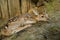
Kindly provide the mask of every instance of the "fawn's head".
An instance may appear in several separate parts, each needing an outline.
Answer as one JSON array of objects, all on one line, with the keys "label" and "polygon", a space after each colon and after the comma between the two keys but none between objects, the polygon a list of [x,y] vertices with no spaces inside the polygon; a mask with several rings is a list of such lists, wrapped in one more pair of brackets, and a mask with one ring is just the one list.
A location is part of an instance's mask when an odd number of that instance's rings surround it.
[{"label": "fawn's head", "polygon": [[36,11],[38,10],[33,10],[33,12],[35,16],[34,18],[38,21],[48,21],[49,17],[48,14],[41,12]]}]

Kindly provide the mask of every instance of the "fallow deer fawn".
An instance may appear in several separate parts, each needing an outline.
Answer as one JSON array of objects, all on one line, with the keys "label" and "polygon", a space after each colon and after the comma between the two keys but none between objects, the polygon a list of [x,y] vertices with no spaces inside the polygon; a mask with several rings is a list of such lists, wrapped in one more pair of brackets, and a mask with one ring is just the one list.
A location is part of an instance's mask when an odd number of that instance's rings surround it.
[{"label": "fallow deer fawn", "polygon": [[22,15],[19,19],[18,17],[17,21],[12,22],[7,25],[9,26],[4,28],[6,29],[1,29],[1,34],[7,36],[9,36],[22,30],[28,27],[32,26],[32,24],[40,21],[48,21],[49,18],[47,14],[41,13],[43,12],[39,13],[41,12],[37,10],[37,6],[36,8],[34,8],[30,10],[24,15]]}]

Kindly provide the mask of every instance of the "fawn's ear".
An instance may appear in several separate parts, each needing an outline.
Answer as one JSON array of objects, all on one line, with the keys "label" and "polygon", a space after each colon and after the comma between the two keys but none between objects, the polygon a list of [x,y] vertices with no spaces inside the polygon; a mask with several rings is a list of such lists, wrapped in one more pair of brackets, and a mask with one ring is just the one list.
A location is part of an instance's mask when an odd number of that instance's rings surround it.
[{"label": "fawn's ear", "polygon": [[34,10],[32,10],[35,15],[39,15],[39,12],[38,11],[33,9]]}]

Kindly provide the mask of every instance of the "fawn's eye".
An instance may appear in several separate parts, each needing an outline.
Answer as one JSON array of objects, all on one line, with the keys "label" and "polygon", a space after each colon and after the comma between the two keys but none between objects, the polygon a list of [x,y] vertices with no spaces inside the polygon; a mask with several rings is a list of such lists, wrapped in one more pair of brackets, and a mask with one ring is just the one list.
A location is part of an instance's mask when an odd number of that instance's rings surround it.
[{"label": "fawn's eye", "polygon": [[44,16],[40,16],[43,18],[44,18]]}]

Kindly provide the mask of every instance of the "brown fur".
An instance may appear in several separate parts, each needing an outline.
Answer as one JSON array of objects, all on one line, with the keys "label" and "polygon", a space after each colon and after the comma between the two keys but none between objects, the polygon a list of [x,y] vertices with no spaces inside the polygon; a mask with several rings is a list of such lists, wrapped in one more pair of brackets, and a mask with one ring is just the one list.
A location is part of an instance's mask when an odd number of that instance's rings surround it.
[{"label": "brown fur", "polygon": [[[13,22],[12,21],[9,25],[8,23],[8,27],[6,29],[2,29],[1,32],[2,35],[9,36],[22,30],[28,27],[29,27],[34,23],[41,21],[47,21],[48,19],[48,15],[44,14],[41,8],[40,9],[37,7],[30,9],[27,14],[24,15],[17,19],[17,21]],[[36,14],[35,15],[35,11],[33,12],[34,11],[32,10],[36,10]],[[30,16],[30,17],[29,18],[29,16]],[[21,28],[21,26],[22,26],[22,27]]]}]

